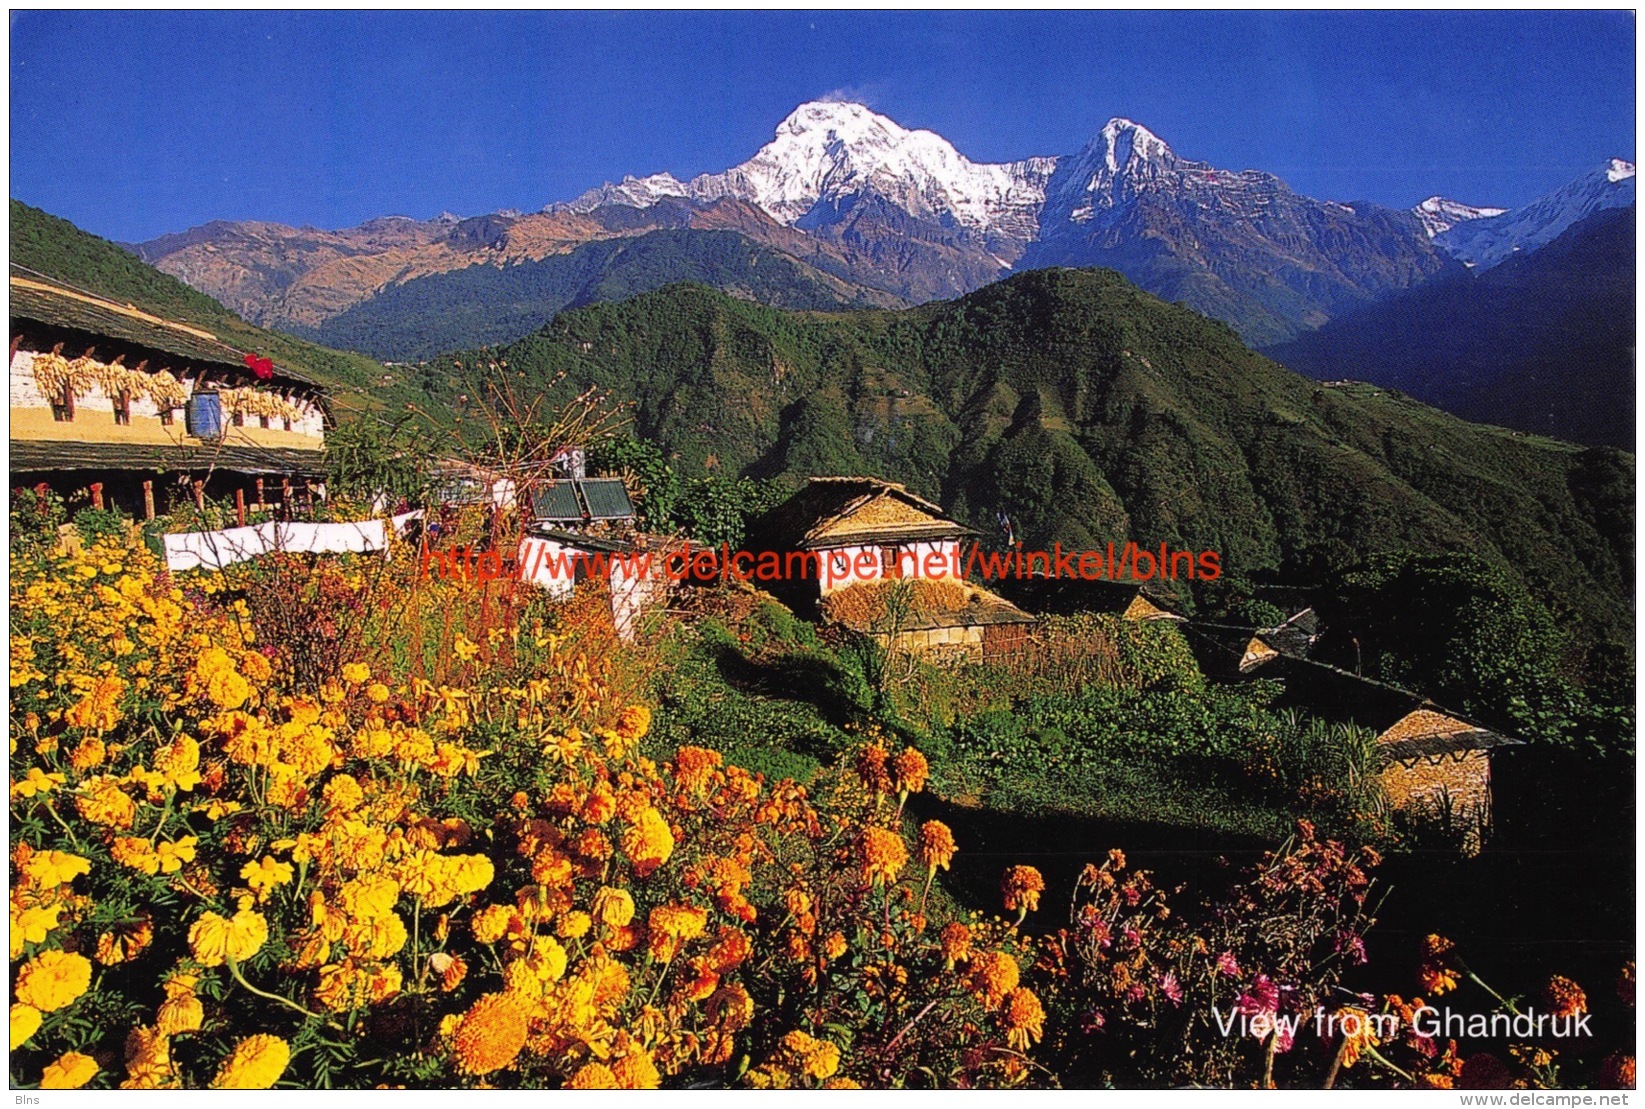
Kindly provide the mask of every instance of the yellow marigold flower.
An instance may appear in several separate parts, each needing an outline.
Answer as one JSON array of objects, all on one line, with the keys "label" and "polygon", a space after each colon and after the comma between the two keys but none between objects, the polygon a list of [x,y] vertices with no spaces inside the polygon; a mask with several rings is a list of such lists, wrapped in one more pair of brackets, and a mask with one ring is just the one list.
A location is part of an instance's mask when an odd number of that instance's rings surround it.
[{"label": "yellow marigold flower", "polygon": [[1032,1043],[1039,1042],[1043,1036],[1043,1027],[1046,1014],[1037,996],[1028,989],[1019,987],[1006,994],[1002,1009],[1002,1020],[1008,1035],[1008,1042],[1018,1050],[1026,1051]]},{"label": "yellow marigold flower", "polygon": [[267,1034],[258,1034],[241,1039],[224,1060],[211,1084],[212,1089],[270,1089],[283,1073],[290,1060],[290,1047],[282,1038]]},{"label": "yellow marigold flower", "polygon": [[385,684],[378,682],[369,684],[366,691],[367,696],[372,702],[380,704],[384,703],[390,698],[390,690]]},{"label": "yellow marigold flower", "polygon": [[12,907],[11,936],[12,958],[17,958],[22,952],[25,943],[39,944],[45,940],[50,931],[58,927],[58,919],[63,907],[59,905],[35,905],[19,908],[14,900]]},{"label": "yellow marigold flower", "polygon": [[256,651],[248,651],[241,655],[238,665],[241,672],[251,683],[263,685],[270,681],[273,674],[272,665],[266,656]]},{"label": "yellow marigold flower", "polygon": [[909,746],[892,760],[892,777],[894,788],[900,793],[916,793],[922,790],[929,774],[928,762],[921,752]]},{"label": "yellow marigold flower", "polygon": [[254,955],[268,939],[267,923],[262,914],[243,908],[228,920],[213,911],[203,914],[190,929],[188,938],[191,950],[196,960],[205,966],[219,966],[229,959],[242,962]]},{"label": "yellow marigold flower", "polygon": [[120,788],[115,779],[104,777],[83,783],[79,795],[76,799],[76,809],[83,818],[94,824],[122,829],[130,829],[135,818],[136,811],[134,802]]},{"label": "yellow marigold flower", "polygon": [[630,743],[636,742],[648,733],[652,718],[651,710],[643,705],[630,705],[623,710],[614,729],[621,738]]},{"label": "yellow marigold flower", "polygon": [[457,633],[454,643],[454,652],[460,660],[466,662],[471,660],[479,654],[479,646],[461,633]]},{"label": "yellow marigold flower", "polygon": [[78,744],[70,755],[70,765],[77,771],[83,773],[95,768],[105,761],[107,748],[102,739],[92,736],[84,739]]},{"label": "yellow marigold flower", "polygon": [[187,836],[174,841],[162,841],[155,846],[155,856],[160,873],[170,874],[179,871],[184,864],[195,860],[198,838],[194,836]]},{"label": "yellow marigold flower", "polygon": [[199,1031],[203,1022],[203,1004],[192,993],[166,1000],[158,1009],[156,1024],[158,1031],[163,1035],[169,1036]]},{"label": "yellow marigold flower", "polygon": [[686,943],[702,934],[707,924],[707,911],[694,906],[679,904],[670,904],[653,908],[648,919],[649,951],[654,958],[665,961],[673,958]]},{"label": "yellow marigold flower", "polygon": [[364,663],[354,662],[343,665],[341,673],[344,680],[351,685],[357,685],[367,681],[371,675],[370,667]]},{"label": "yellow marigold flower", "polygon": [[646,877],[667,861],[672,854],[674,846],[673,835],[667,823],[655,808],[648,806],[641,810],[623,832],[621,838],[622,849],[632,862],[637,876]]},{"label": "yellow marigold flower", "polygon": [[660,1087],[661,1077],[649,1053],[642,1049],[637,1048],[620,1058],[611,1065],[611,1071],[618,1088],[634,1090],[656,1089]]},{"label": "yellow marigold flower", "polygon": [[168,745],[158,750],[155,755],[155,769],[161,776],[163,786],[175,788],[183,792],[192,791],[202,778],[198,771],[200,751],[198,742],[189,736],[179,735]]},{"label": "yellow marigold flower", "polygon": [[80,1089],[96,1076],[100,1068],[91,1056],[72,1051],[65,1053],[52,1063],[46,1066],[39,1085],[39,1089],[62,1090]]},{"label": "yellow marigold flower", "polygon": [[621,1088],[616,1076],[610,1068],[600,1063],[588,1063],[579,1068],[566,1083],[566,1088],[581,1090],[609,1090]]},{"label": "yellow marigold flower", "polygon": [[1038,908],[1039,896],[1045,888],[1044,879],[1035,867],[1018,865],[1008,868],[1002,880],[1002,892],[1006,911],[1017,911],[1023,915]]},{"label": "yellow marigold flower", "polygon": [[136,1089],[155,1089],[168,1082],[173,1077],[169,1048],[169,1039],[153,1028],[138,1026],[129,1031],[125,1041],[124,1052],[128,1078],[121,1088]]},{"label": "yellow marigold flower", "polygon": [[602,887],[595,895],[592,905],[593,914],[605,927],[618,928],[627,925],[632,921],[635,911],[635,905],[632,897],[627,891],[611,887]]},{"label": "yellow marigold flower", "polygon": [[1460,983],[1460,976],[1453,966],[1451,953],[1456,945],[1448,939],[1436,934],[1431,934],[1424,940],[1422,961],[1418,973],[1418,978],[1425,991],[1437,996],[1455,989]]},{"label": "yellow marigold flower", "polygon": [[84,857],[61,851],[50,850],[33,852],[22,868],[24,876],[33,887],[44,889],[71,882],[79,875],[88,874],[90,870],[90,861]]},{"label": "yellow marigold flower", "polygon": [[971,959],[967,980],[969,987],[989,1010],[997,1008],[1008,993],[1017,987],[1020,979],[1020,968],[1015,958],[1006,952],[986,951],[975,954]]},{"label": "yellow marigold flower", "polygon": [[64,720],[70,725],[78,728],[106,731],[115,727],[121,716],[118,702],[125,692],[125,681],[113,675],[107,675],[96,680],[85,697],[65,713]]},{"label": "yellow marigold flower", "polygon": [[92,967],[89,960],[78,954],[49,949],[35,957],[19,971],[14,990],[17,1001],[44,1012],[54,1012],[71,1004],[89,988]]},{"label": "yellow marigold flower", "polygon": [[463,1016],[452,1035],[457,1068],[460,1072],[470,1075],[488,1074],[512,1064],[524,1047],[528,1032],[527,1016],[514,999],[503,992],[483,995]]},{"label": "yellow marigold flower", "polygon": [[476,940],[481,943],[489,945],[497,943],[507,932],[515,911],[514,907],[501,905],[490,905],[474,914],[471,920],[471,929]]},{"label": "yellow marigold flower", "polygon": [[31,1005],[17,1003],[10,1006],[10,1050],[15,1051],[32,1037],[42,1023],[42,1013]]},{"label": "yellow marigold flower", "polygon": [[23,779],[13,782],[10,788],[10,796],[14,799],[30,798],[38,794],[46,794],[65,782],[66,778],[63,773],[46,773],[38,767],[30,767]]},{"label": "yellow marigold flower", "polygon": [[402,891],[400,883],[389,877],[379,875],[358,877],[345,884],[340,891],[340,900],[344,911],[351,917],[364,920],[376,919],[391,913]]},{"label": "yellow marigold flower", "polygon": [[266,856],[259,860],[247,863],[241,868],[239,875],[258,896],[259,901],[265,899],[268,892],[291,881],[294,874],[293,868],[287,863]]},{"label": "yellow marigold flower", "polygon": [[575,939],[586,935],[592,927],[592,919],[589,913],[580,911],[572,911],[561,915],[557,923],[556,932],[561,938]]},{"label": "yellow marigold flower", "polygon": [[901,836],[892,831],[874,826],[865,829],[859,842],[865,878],[873,882],[884,881],[888,883],[895,882],[902,867],[908,860],[907,848]]},{"label": "yellow marigold flower", "polygon": [[917,852],[919,860],[933,873],[938,869],[948,869],[957,848],[950,827],[939,821],[934,820],[923,823],[918,832]]},{"label": "yellow marigold flower", "polygon": [[149,875],[157,875],[159,868],[159,860],[148,840],[140,836],[125,836],[116,838],[111,847],[111,856],[116,863]]},{"label": "yellow marigold flower", "polygon": [[823,949],[826,956],[830,961],[835,960],[846,952],[848,944],[843,932],[835,931],[826,938]]},{"label": "yellow marigold flower", "polygon": [[1546,1008],[1555,1016],[1572,1016],[1586,1012],[1588,1007],[1585,991],[1574,981],[1566,977],[1555,975],[1550,978],[1543,991],[1543,998]]}]

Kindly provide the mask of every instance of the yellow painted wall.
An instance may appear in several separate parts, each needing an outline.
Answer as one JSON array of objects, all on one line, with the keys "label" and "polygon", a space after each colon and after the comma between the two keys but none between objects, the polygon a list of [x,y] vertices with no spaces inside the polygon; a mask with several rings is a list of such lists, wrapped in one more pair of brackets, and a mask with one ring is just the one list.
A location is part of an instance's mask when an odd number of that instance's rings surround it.
[{"label": "yellow painted wall", "polygon": [[[82,406],[78,404],[72,421],[56,421],[49,409],[14,407],[10,410],[10,438],[22,440],[68,442],[105,442],[186,446],[208,449],[216,445],[187,435],[181,412],[172,426],[163,425],[158,417],[133,414],[129,425],[116,424],[112,408]],[[323,442],[314,436],[286,431],[278,426],[263,430],[252,417],[245,427],[226,426],[223,443],[231,445],[323,451]]]}]

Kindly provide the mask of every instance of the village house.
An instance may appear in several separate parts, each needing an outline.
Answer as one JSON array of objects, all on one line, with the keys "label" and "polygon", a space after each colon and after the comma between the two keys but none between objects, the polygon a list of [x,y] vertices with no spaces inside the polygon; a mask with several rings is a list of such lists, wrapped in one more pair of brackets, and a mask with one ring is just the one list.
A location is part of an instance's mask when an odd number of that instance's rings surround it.
[{"label": "village house", "polygon": [[1492,823],[1491,757],[1497,749],[1524,745],[1524,740],[1495,730],[1411,692],[1306,659],[1283,654],[1263,667],[1263,677],[1279,677],[1286,687],[1278,706],[1299,708],[1317,717],[1373,729],[1381,762],[1380,779],[1392,808],[1425,821],[1446,824],[1456,832],[1466,852],[1477,852]]},{"label": "village house", "polygon": [[812,477],[799,492],[749,525],[748,551],[756,555],[775,553],[784,560],[784,578],[767,586],[800,612],[821,617],[875,638],[890,649],[976,659],[1011,650],[1023,644],[1034,618],[1001,597],[966,581],[961,540],[976,533],[946,516],[939,507],[895,483],[871,477]]},{"label": "village house", "polygon": [[999,588],[1016,603],[1038,614],[1051,615],[1069,615],[1083,613],[1110,614],[1127,621],[1142,622],[1166,621],[1179,622],[1184,620],[1160,587],[1130,580],[1119,580],[1054,577],[1037,574],[1021,579],[1008,577],[1001,580]]},{"label": "village house", "polygon": [[326,415],[322,388],[305,376],[228,345],[209,332],[14,270],[10,277],[10,474],[14,486],[44,485],[68,497],[85,491],[94,507],[114,506],[138,518],[153,518],[181,499],[233,501],[242,512],[278,508],[285,516],[321,490]]}]

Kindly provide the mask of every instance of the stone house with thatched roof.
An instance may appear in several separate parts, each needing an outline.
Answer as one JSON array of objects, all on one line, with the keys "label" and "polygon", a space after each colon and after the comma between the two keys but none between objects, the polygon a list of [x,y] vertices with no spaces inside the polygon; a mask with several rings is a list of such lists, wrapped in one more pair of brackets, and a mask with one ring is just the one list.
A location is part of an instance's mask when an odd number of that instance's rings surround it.
[{"label": "stone house with thatched roof", "polygon": [[797,610],[872,636],[891,648],[975,658],[1011,650],[1022,643],[1034,618],[1002,598],[965,580],[961,541],[975,533],[945,515],[940,507],[896,483],[869,477],[812,477],[799,492],[750,524],[747,548],[757,556],[774,552],[786,568],[779,581],[761,582]]},{"label": "stone house with thatched roof", "polygon": [[1262,677],[1277,677],[1285,683],[1279,706],[1299,708],[1314,716],[1373,729],[1381,765],[1379,776],[1391,807],[1427,821],[1443,822],[1459,834],[1465,850],[1478,851],[1492,820],[1491,758],[1499,749],[1524,745],[1523,739],[1500,732],[1402,688],[1361,677],[1309,659],[1283,654],[1262,667]]}]

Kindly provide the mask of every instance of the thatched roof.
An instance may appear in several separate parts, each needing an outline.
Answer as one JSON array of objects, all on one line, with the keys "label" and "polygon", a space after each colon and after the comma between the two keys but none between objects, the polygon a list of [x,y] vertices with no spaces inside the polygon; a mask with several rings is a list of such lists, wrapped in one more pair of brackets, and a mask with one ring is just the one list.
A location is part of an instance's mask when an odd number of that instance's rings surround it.
[{"label": "thatched roof", "polygon": [[[117,344],[139,348],[139,357],[126,359],[131,365],[147,357],[156,369],[169,368],[175,373],[184,367],[163,365],[168,360],[179,360],[195,370],[208,370],[218,376],[254,384],[257,380],[245,363],[245,354],[198,326],[163,319],[138,309],[58,285],[12,268],[9,285],[12,332],[27,332],[29,324],[45,325],[48,329],[78,333],[86,344],[98,346],[100,356],[114,357]],[[275,366],[274,382],[320,388],[316,381],[288,367]]]},{"label": "thatched roof", "polygon": [[748,546],[752,550],[809,550],[848,545],[889,543],[954,538],[975,533],[947,517],[939,506],[918,496],[899,484],[872,477],[812,477],[803,488],[750,524]]},{"label": "thatched roof", "polygon": [[323,451],[227,444],[199,446],[74,440],[9,440],[9,467],[11,474],[71,470],[125,470],[200,473],[213,469],[250,474],[279,474],[308,477],[323,477]]},{"label": "thatched roof", "polygon": [[[859,632],[882,634],[888,631],[905,632],[988,625],[1033,623],[1034,618],[996,595],[968,583],[950,579],[909,578],[859,583],[832,593],[822,600],[821,607],[824,617]],[[893,610],[899,610],[893,627],[892,622]]]},{"label": "thatched roof", "polygon": [[1386,761],[1403,761],[1420,757],[1523,745],[1525,740],[1493,729],[1408,690],[1343,671],[1319,662],[1283,655],[1264,669],[1264,675],[1282,678],[1286,689],[1278,703],[1282,707],[1295,707],[1325,719],[1368,727],[1378,733],[1380,753]]}]

